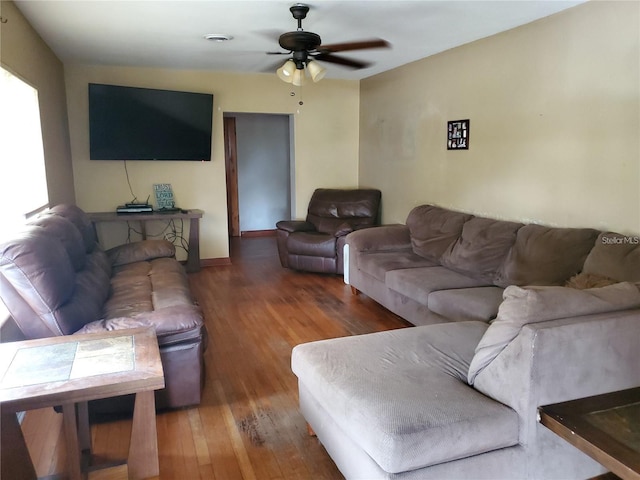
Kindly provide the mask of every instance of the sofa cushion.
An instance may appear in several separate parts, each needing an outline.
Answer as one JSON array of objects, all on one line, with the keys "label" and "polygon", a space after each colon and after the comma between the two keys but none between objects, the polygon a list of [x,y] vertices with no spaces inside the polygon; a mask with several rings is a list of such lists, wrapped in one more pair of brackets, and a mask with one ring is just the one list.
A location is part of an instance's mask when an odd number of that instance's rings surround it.
[{"label": "sofa cushion", "polygon": [[61,243],[65,249],[73,266],[74,270],[78,271],[84,268],[86,260],[86,256],[85,247],[81,233],[70,221],[63,217],[56,215],[41,215],[29,221],[29,225],[37,226],[42,228],[44,234],[57,238]]},{"label": "sofa cushion", "polygon": [[517,336],[524,325],[569,317],[624,310],[640,307],[640,286],[627,282],[623,282],[605,287],[581,290],[563,287],[526,287],[508,286],[504,292],[504,300],[500,307],[497,317],[492,323],[477,346],[469,371],[468,382],[472,385],[477,375],[498,356],[503,349]]},{"label": "sofa cushion", "polygon": [[163,257],[144,262],[136,262],[115,268],[111,281],[111,294],[104,304],[103,317],[108,319],[120,317],[132,317],[147,312],[169,307],[184,305],[188,306],[193,304],[188,278],[182,265],[171,258]]},{"label": "sofa cushion", "polygon": [[368,454],[386,472],[399,473],[515,445],[518,441],[518,418],[514,411],[472,389],[464,380],[464,369],[472,357],[475,346],[487,327],[483,322],[460,322],[417,327],[302,344],[295,347],[292,354],[292,368],[299,380],[350,438]]},{"label": "sofa cushion", "polygon": [[97,239],[95,230],[93,224],[85,212],[77,206],[68,204],[61,204],[53,207],[43,215],[58,215],[64,217],[74,224],[82,236],[85,246],[86,252],[89,253],[93,251],[97,246]]},{"label": "sofa cushion", "polygon": [[333,234],[313,232],[295,232],[290,234],[286,241],[287,249],[289,255],[299,255],[317,257],[328,257],[332,258],[336,256],[336,238]]},{"label": "sofa cushion", "polygon": [[428,299],[429,310],[451,320],[461,321],[462,320],[472,320],[488,322],[496,317],[501,303],[502,303],[503,289],[495,286],[467,288],[445,290],[439,290],[430,293]]},{"label": "sofa cushion", "polygon": [[385,285],[389,288],[429,308],[428,299],[431,292],[439,290],[457,289],[484,286],[488,286],[488,283],[459,273],[440,266],[434,267],[425,267],[388,271],[385,276]]},{"label": "sofa cushion", "polygon": [[153,311],[152,292],[152,286],[151,279],[149,275],[151,267],[150,262],[138,262],[114,268],[112,276],[110,280],[111,286],[111,292],[103,307],[102,316],[104,318],[130,317],[145,312]]},{"label": "sofa cushion", "polygon": [[496,272],[504,261],[510,249],[515,242],[517,231],[524,225],[520,223],[504,221],[478,217],[474,217],[464,223],[461,235],[447,250],[441,258],[442,265],[460,272],[491,282]]},{"label": "sofa cushion", "polygon": [[175,257],[175,245],[168,241],[163,239],[155,239],[153,240],[144,240],[125,244],[114,247],[106,251],[108,257],[114,267],[131,263],[150,260],[151,259],[165,257]]},{"label": "sofa cushion", "polygon": [[472,215],[453,211],[430,205],[423,205],[414,208],[409,214],[406,223],[410,230],[412,247],[416,254],[439,263],[441,257],[451,244],[455,242],[461,234],[464,223],[473,217]]},{"label": "sofa cushion", "polygon": [[187,275],[183,266],[177,262],[170,258],[157,258],[149,262],[151,267],[149,273],[153,287],[152,299],[154,310],[156,310],[183,305],[184,306],[189,306],[193,305],[193,300],[189,286],[189,281]]},{"label": "sofa cushion", "polygon": [[599,234],[599,236],[594,247],[585,260],[583,271],[589,273],[600,274],[621,281],[640,281],[640,236],[625,236],[620,234],[609,232]]},{"label": "sofa cushion", "polygon": [[599,232],[593,229],[561,228],[548,227],[534,224],[530,224],[519,229],[516,236],[516,241],[496,275],[494,284],[504,287],[511,285],[562,285],[571,277],[582,270],[585,259],[593,247]]},{"label": "sofa cushion", "polygon": [[427,259],[417,255],[410,249],[406,249],[401,251],[395,251],[391,252],[385,251],[361,253],[358,258],[358,269],[382,282],[385,280],[385,275],[388,271],[408,268],[412,268],[438,266],[436,262]]}]

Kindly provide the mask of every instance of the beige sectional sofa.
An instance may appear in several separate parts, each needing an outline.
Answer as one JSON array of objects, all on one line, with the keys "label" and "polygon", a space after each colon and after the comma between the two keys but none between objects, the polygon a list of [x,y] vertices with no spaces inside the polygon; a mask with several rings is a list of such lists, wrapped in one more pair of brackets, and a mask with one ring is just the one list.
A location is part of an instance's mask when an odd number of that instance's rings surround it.
[{"label": "beige sectional sofa", "polygon": [[537,408],[543,405],[640,386],[639,348],[640,330],[640,244],[638,237],[580,229],[555,228],[486,219],[431,206],[414,208],[405,225],[378,227],[352,233],[348,238],[349,280],[358,289],[418,326],[416,327],[301,344],[292,351],[292,369],[298,378],[301,412],[343,474],[349,479],[575,479],[592,477],[606,471],[600,465],[537,422]]},{"label": "beige sectional sofa", "polygon": [[584,228],[560,228],[483,218],[430,205],[415,207],[409,214],[405,225],[383,226],[351,233],[347,238],[349,264],[347,279],[352,288],[367,295],[414,325],[421,325],[454,320],[475,320],[488,321],[496,317],[504,288],[509,285],[562,285],[580,271],[621,280],[640,280],[640,274],[625,259],[626,253],[636,247],[636,238]]}]

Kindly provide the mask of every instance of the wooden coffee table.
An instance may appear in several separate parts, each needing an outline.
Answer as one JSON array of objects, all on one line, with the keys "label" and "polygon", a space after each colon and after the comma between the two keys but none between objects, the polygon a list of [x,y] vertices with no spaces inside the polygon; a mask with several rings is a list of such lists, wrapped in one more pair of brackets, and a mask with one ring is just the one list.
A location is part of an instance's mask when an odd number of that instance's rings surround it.
[{"label": "wooden coffee table", "polygon": [[640,480],[640,387],[546,406],[539,408],[541,423],[623,479]]},{"label": "wooden coffee table", "polygon": [[67,451],[68,476],[74,480],[86,478],[87,472],[82,463],[83,452],[90,455],[91,441],[88,418],[87,401],[129,394],[136,394],[128,459],[129,478],[145,478],[159,475],[154,390],[164,388],[164,378],[155,331],[149,328],[65,336],[0,344],[0,370],[1,444],[0,448],[1,478],[32,479],[36,476],[15,412],[61,405]]}]

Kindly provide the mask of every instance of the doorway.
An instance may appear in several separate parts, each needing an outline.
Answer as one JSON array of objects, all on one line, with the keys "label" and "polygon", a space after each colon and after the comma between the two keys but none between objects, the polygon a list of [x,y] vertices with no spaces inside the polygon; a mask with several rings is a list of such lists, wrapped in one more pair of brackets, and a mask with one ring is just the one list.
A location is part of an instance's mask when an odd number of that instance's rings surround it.
[{"label": "doorway", "polygon": [[224,113],[224,133],[229,233],[229,237],[248,236],[260,236],[274,234],[276,221],[291,218],[292,206],[292,148],[291,119],[290,115],[239,113]]}]

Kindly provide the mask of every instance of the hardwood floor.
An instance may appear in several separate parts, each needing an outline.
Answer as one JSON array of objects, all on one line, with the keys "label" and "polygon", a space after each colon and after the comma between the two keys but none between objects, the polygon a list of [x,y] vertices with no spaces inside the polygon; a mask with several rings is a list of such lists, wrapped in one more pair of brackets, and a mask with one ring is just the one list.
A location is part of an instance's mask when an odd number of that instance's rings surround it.
[{"label": "hardwood floor", "polygon": [[[297,344],[322,339],[405,327],[410,325],[365,296],[353,296],[341,276],[294,272],[280,267],[274,237],[234,239],[231,246],[232,265],[209,267],[190,275],[192,289],[205,314],[209,338],[205,359],[207,373],[202,403],[198,407],[157,414],[160,480],[309,479],[338,479],[343,478],[316,438],[308,435],[305,420],[298,411],[297,380],[290,368],[291,349]],[[38,475],[43,476],[65,471],[65,453],[61,416],[50,408],[26,413],[23,429]],[[94,453],[103,459],[111,460],[125,458],[129,443],[130,419],[92,426]],[[90,480],[126,479],[126,465],[90,474]]]}]

